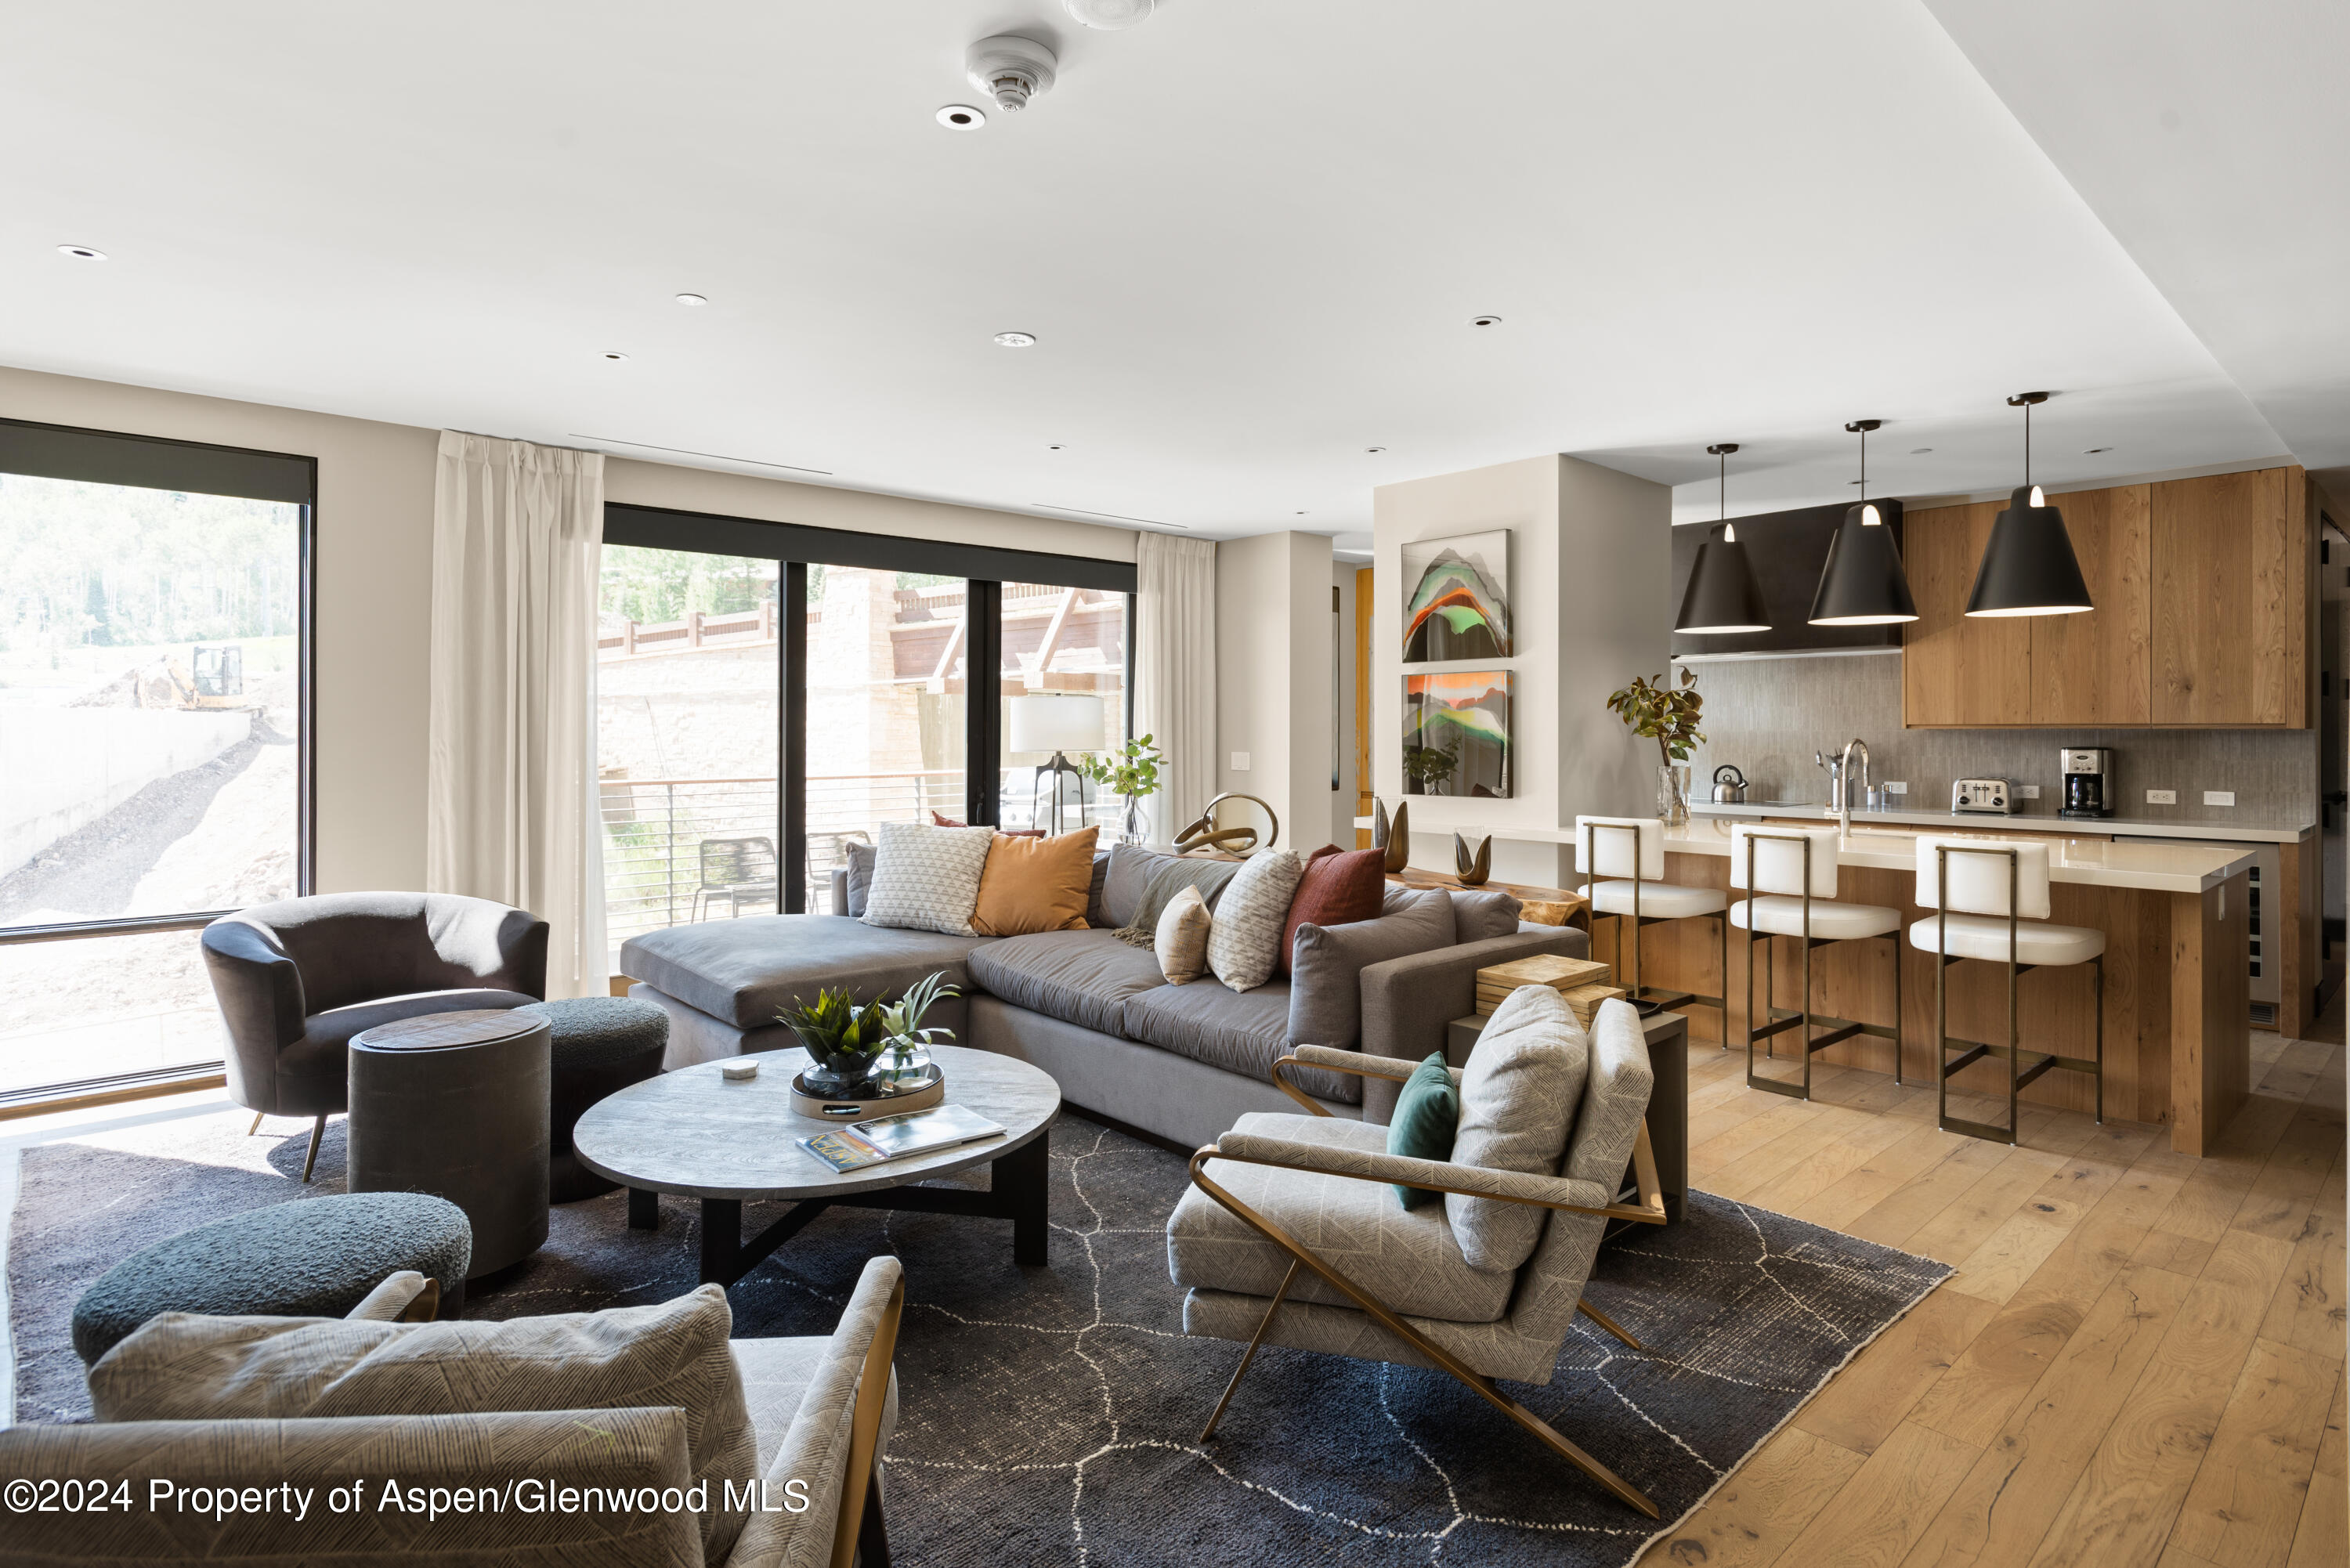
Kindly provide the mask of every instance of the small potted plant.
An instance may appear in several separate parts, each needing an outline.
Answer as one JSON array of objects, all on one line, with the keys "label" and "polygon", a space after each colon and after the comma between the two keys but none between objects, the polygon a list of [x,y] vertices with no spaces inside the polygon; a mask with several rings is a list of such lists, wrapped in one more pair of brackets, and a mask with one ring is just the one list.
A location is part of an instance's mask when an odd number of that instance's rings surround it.
[{"label": "small potted plant", "polygon": [[806,1076],[808,1088],[816,1095],[844,1099],[867,1098],[878,1092],[874,1078],[874,1066],[891,1042],[882,1008],[857,1002],[846,988],[824,987],[811,1003],[794,997],[794,1005],[776,1013],[777,1021],[789,1027],[816,1064]]},{"label": "small potted plant", "polygon": [[1123,797],[1125,803],[1118,835],[1120,842],[1136,845],[1143,843],[1147,827],[1141,802],[1159,788],[1159,771],[1166,760],[1155,747],[1151,734],[1130,739],[1116,752],[1087,755],[1078,764],[1087,778]]},{"label": "small potted plant", "polygon": [[889,1047],[877,1070],[879,1079],[899,1091],[925,1086],[932,1075],[930,1045],[955,1038],[951,1029],[922,1026],[921,1019],[936,1002],[962,994],[945,981],[944,971],[938,971],[909,987],[897,1002],[882,1005],[880,1011]]},{"label": "small potted plant", "polygon": [[1695,744],[1706,739],[1700,726],[1703,699],[1695,690],[1696,671],[1683,665],[1677,689],[1662,673],[1652,680],[1637,677],[1631,684],[1612,693],[1607,703],[1638,737],[1655,740],[1659,747],[1658,815],[1669,826],[1687,822],[1690,769],[1685,763]]}]

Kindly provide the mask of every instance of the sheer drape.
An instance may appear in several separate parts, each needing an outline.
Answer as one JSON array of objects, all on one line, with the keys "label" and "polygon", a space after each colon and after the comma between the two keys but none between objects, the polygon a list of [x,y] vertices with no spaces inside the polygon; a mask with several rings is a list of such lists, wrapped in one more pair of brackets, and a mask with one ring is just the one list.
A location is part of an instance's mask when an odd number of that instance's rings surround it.
[{"label": "sheer drape", "polygon": [[1215,545],[1145,532],[1139,537],[1136,717],[1137,732],[1150,734],[1167,759],[1159,794],[1149,803],[1152,840],[1162,841],[1201,813],[1216,792],[1216,677]]},{"label": "sheer drape", "polygon": [[442,431],[436,487],[428,790],[427,889],[487,898],[532,911],[550,922],[547,996],[604,995],[608,986],[595,752],[595,663],[602,521],[602,454]]}]

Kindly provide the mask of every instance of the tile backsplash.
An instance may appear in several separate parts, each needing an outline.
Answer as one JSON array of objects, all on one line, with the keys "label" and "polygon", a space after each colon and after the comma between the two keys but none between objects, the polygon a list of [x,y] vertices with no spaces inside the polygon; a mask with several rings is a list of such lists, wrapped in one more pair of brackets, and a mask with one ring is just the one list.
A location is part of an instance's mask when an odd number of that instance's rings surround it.
[{"label": "tile backsplash", "polygon": [[[1906,810],[1947,810],[1952,780],[1964,776],[2004,777],[2043,788],[2040,799],[2018,802],[2018,815],[2054,815],[2061,805],[2057,753],[2064,746],[2107,745],[2116,753],[2119,816],[2168,823],[2225,822],[2263,826],[2300,826],[2316,820],[2318,736],[2314,730],[1903,730],[1900,659],[1897,654],[1851,657],[1794,657],[1697,662],[1707,740],[1691,756],[1693,799],[1708,798],[1713,770],[1723,763],[1735,763],[1750,782],[1749,800],[1825,801],[1827,774],[1814,761],[1814,752],[1837,752],[1856,735],[1870,748],[1872,780],[1907,782]],[[2177,805],[2151,806],[2143,803],[2147,789],[2175,791]],[[2204,806],[2204,791],[2234,791],[2234,807]]]}]

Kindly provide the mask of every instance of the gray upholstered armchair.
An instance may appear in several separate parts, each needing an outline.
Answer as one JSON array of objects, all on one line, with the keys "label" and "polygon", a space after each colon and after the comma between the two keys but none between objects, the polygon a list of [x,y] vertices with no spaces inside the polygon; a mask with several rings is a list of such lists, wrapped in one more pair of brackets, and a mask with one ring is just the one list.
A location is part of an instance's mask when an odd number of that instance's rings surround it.
[{"label": "gray upholstered armchair", "polygon": [[232,1099],[255,1113],[255,1130],[265,1115],[315,1117],[303,1179],[309,1180],[327,1117],[348,1109],[346,1047],[353,1035],[380,1023],[433,1012],[515,1007],[544,998],[548,925],[526,912],[494,902],[454,895],[374,892],[302,898],[259,905],[213,922],[202,933],[202,946],[230,1040],[225,1076]]},{"label": "gray upholstered armchair", "polygon": [[[1492,1016],[1465,1070],[1455,1069],[1464,1139],[1480,1114],[1487,1148],[1506,1137],[1524,1158],[1510,1167],[1407,1158],[1386,1153],[1387,1128],[1334,1116],[1285,1082],[1291,1064],[1399,1080],[1412,1073],[1413,1063],[1304,1044],[1274,1066],[1274,1077],[1311,1115],[1251,1113],[1191,1159],[1191,1184],[1167,1222],[1170,1274],[1186,1294],[1183,1332],[1245,1343],[1248,1347],[1201,1438],[1211,1438],[1261,1344],[1443,1369],[1628,1505],[1658,1518],[1653,1501],[1496,1386],[1496,1377],[1547,1385],[1577,1311],[1637,1350],[1632,1337],[1581,1298],[1605,1228],[1612,1219],[1662,1225],[1667,1219],[1644,1121],[1654,1077],[1638,1015],[1621,1001],[1604,1003],[1586,1039],[1556,992],[1528,986],[1512,994]],[[1444,1202],[1403,1208],[1391,1188],[1446,1194]],[[1620,1201],[1628,1174],[1640,1201]]]}]

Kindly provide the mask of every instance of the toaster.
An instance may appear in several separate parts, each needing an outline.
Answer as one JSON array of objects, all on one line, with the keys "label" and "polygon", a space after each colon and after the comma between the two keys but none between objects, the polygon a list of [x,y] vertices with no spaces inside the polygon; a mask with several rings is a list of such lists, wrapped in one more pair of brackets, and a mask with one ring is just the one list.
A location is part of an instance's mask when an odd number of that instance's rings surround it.
[{"label": "toaster", "polygon": [[1969,813],[1996,815],[2013,815],[2013,782],[2004,778],[1960,778],[1953,783],[1950,810],[1954,813]]}]

